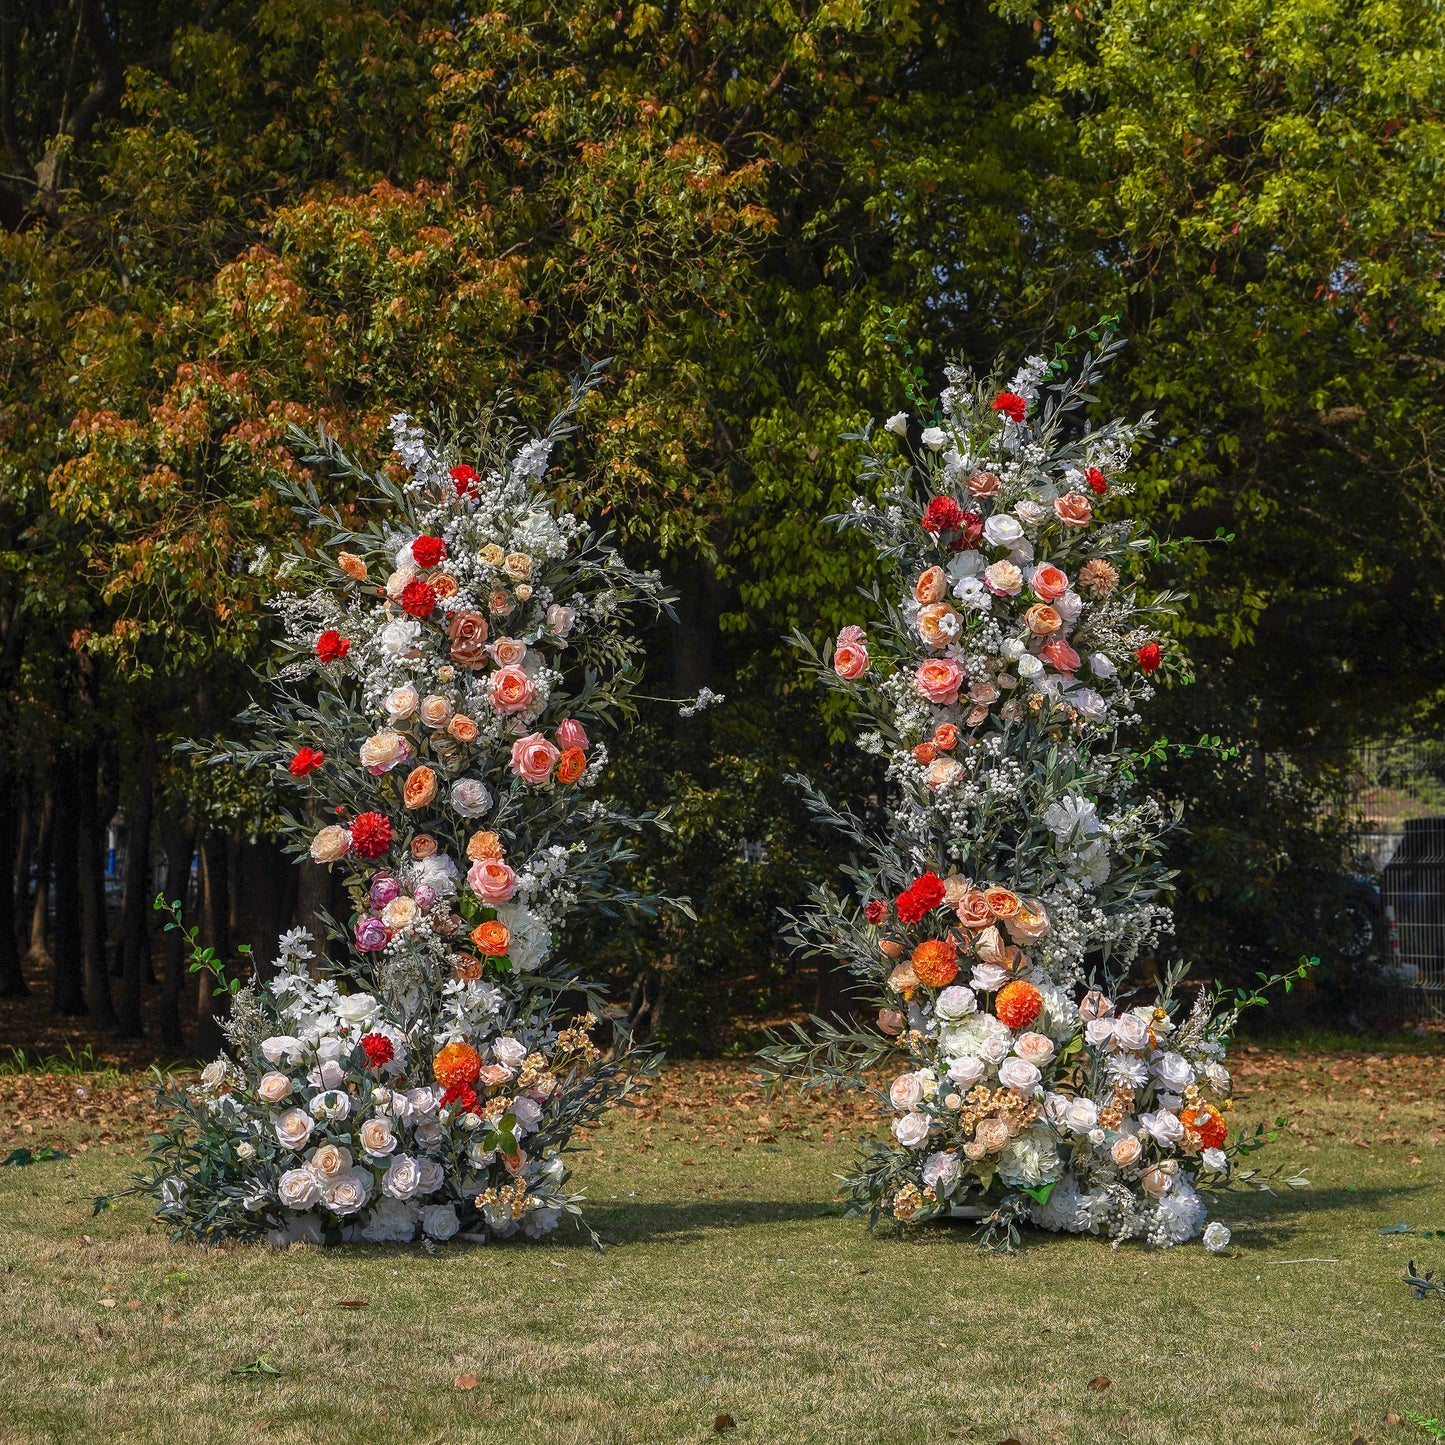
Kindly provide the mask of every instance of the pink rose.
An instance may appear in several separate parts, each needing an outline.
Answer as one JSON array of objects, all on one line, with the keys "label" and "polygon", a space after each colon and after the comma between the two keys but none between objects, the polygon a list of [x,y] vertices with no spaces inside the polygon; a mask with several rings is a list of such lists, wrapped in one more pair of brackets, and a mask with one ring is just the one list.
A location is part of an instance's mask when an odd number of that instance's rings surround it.
[{"label": "pink rose", "polygon": [[964,669],[955,659],[945,657],[928,659],[919,665],[915,676],[920,692],[931,702],[938,705],[957,703],[959,690],[964,680]]},{"label": "pink rose", "polygon": [[1103,1018],[1112,1011],[1113,1005],[1109,998],[1097,990],[1092,990],[1086,993],[1079,1006],[1080,1015],[1086,1022]]},{"label": "pink rose", "polygon": [[1092,508],[1089,500],[1080,494],[1071,492],[1058,497],[1054,503],[1054,511],[1059,520],[1067,525],[1083,527],[1088,525],[1092,517]]},{"label": "pink rose", "polygon": [[1061,569],[1048,562],[1037,568],[1031,581],[1034,592],[1043,602],[1053,602],[1064,596],[1069,586],[1069,579]]},{"label": "pink rose", "polygon": [[844,680],[849,681],[855,680],[867,671],[870,660],[866,647],[861,639],[861,629],[847,628],[843,633],[856,632],[860,634],[860,641],[844,641],[844,634],[840,634],[833,661],[835,673]]},{"label": "pink rose", "polygon": [[497,712],[507,716],[522,711],[530,705],[534,696],[534,687],[530,676],[519,666],[511,665],[502,667],[491,676],[489,684],[490,701]]},{"label": "pink rose", "polygon": [[517,740],[513,745],[511,756],[511,768],[514,774],[530,782],[538,784],[548,781],[560,755],[558,748],[539,733],[533,733]]},{"label": "pink rose", "polygon": [[556,742],[561,750],[576,748],[586,752],[590,745],[588,737],[583,726],[578,720],[568,718],[560,722],[556,730]]},{"label": "pink rose", "polygon": [[1071,674],[1077,671],[1082,663],[1078,652],[1061,637],[1053,636],[1038,649],[1038,656],[1046,663],[1057,671]]},{"label": "pink rose", "polygon": [[486,649],[498,667],[516,666],[522,662],[526,654],[526,645],[518,639],[507,637],[501,637],[494,640]]},{"label": "pink rose", "polygon": [[490,904],[504,903],[512,898],[516,887],[516,875],[509,865],[498,859],[487,859],[474,863],[469,870],[467,876],[468,885],[477,896]]}]

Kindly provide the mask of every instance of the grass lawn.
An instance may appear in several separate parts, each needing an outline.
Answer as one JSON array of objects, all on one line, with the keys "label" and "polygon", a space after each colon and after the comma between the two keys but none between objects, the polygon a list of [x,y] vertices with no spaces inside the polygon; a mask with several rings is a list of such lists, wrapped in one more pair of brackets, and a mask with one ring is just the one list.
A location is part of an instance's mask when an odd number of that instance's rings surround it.
[{"label": "grass lawn", "polygon": [[1298,1133],[1275,1146],[1276,1160],[1307,1163],[1316,1185],[1307,1193],[1226,1198],[1214,1212],[1236,1231],[1226,1256],[1031,1234],[1016,1257],[983,1256],[960,1226],[878,1237],[831,1211],[833,1180],[858,1122],[829,1101],[761,1100],[739,1066],[671,1066],[647,1109],[599,1129],[578,1166],[606,1252],[569,1232],[539,1246],[347,1247],[334,1250],[173,1246],[132,1199],[92,1220],[90,1198],[121,1185],[146,1121],[142,1084],[131,1077],[0,1076],[0,1144],[77,1150],[69,1160],[0,1170],[0,1437],[7,1441],[419,1441],[673,1442],[718,1438],[779,1442],[1182,1442],[1427,1440],[1404,1415],[1445,1416],[1445,1302],[1416,1300],[1400,1279],[1408,1257],[1445,1272],[1445,1240],[1378,1233],[1397,1222],[1445,1230],[1445,1054],[1249,1053],[1237,1058],[1240,1120],[1290,1113]]}]

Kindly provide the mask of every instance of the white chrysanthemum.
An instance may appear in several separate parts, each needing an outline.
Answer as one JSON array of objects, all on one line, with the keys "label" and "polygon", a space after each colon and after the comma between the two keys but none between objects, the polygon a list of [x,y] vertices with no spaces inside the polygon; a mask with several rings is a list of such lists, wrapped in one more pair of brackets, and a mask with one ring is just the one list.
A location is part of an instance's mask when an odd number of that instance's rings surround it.
[{"label": "white chrysanthemum", "polygon": [[419,1213],[414,1205],[394,1198],[383,1197],[367,1214],[361,1228],[361,1237],[365,1240],[376,1243],[393,1242],[409,1242],[415,1237]]},{"label": "white chrysanthemum", "polygon": [[1070,1172],[1061,1176],[1045,1203],[1030,1202],[1027,1207],[1030,1220],[1036,1226],[1042,1229],[1058,1232],[1080,1233],[1088,1231],[1090,1227],[1086,1196],[1080,1192],[1074,1175]]},{"label": "white chrysanthemum", "polygon": [[1010,1141],[999,1160],[999,1175],[1007,1184],[1023,1188],[1035,1188],[1059,1180],[1064,1172],[1064,1165],[1055,1135],[1047,1127],[1037,1127]]},{"label": "white chrysanthemum", "polygon": [[944,1056],[950,1058],[969,1056],[988,1059],[996,1064],[1006,1055],[1012,1041],[1012,1033],[995,1015],[980,1012],[969,1015],[956,1023],[950,1023],[940,1030],[939,1043]]}]

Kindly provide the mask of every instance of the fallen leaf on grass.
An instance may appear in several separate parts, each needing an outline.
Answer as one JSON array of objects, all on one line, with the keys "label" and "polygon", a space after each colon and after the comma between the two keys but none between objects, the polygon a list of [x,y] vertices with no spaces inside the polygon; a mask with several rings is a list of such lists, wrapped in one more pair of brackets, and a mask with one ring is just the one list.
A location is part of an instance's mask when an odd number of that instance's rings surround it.
[{"label": "fallen leaf on grass", "polygon": [[476,1374],[464,1373],[457,1376],[454,1381],[454,1387],[459,1390],[468,1391],[476,1388],[480,1382]]},{"label": "fallen leaf on grass", "polygon": [[100,1299],[99,1303],[102,1307],[109,1308],[114,1308],[117,1302],[115,1299],[111,1298]]},{"label": "fallen leaf on grass", "polygon": [[1088,1387],[1091,1391],[1102,1392],[1108,1389],[1112,1383],[1110,1378],[1105,1376],[1100,1375],[1092,1378],[1088,1383]]},{"label": "fallen leaf on grass", "polygon": [[335,1307],[341,1309],[358,1309],[368,1307],[368,1301],[363,1299],[361,1300],[345,1300],[335,1302]]},{"label": "fallen leaf on grass", "polygon": [[255,1376],[280,1377],[283,1372],[269,1364],[267,1357],[259,1355],[256,1360],[246,1365],[233,1369],[230,1374],[237,1376]]},{"label": "fallen leaf on grass", "polygon": [[713,1428],[716,1433],[725,1433],[737,1428],[735,1419],[729,1414],[720,1414],[715,1417]]},{"label": "fallen leaf on grass", "polygon": [[1402,1422],[1402,1417],[1397,1413],[1392,1411],[1386,1413],[1383,1418],[1383,1423],[1389,1426],[1399,1426]]}]

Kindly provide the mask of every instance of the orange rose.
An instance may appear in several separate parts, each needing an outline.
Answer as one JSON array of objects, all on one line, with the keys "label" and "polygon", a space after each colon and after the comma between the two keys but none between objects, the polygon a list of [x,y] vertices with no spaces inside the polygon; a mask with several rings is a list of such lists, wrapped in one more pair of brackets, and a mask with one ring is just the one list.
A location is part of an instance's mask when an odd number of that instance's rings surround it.
[{"label": "orange rose", "polygon": [[1087,526],[1092,518],[1092,508],[1090,502],[1080,494],[1071,492],[1058,497],[1054,503],[1054,511],[1059,520],[1067,525],[1081,527]]},{"label": "orange rose", "polygon": [[912,749],[913,758],[921,765],[926,765],[933,762],[937,756],[937,750],[934,744],[929,742],[923,742]]},{"label": "orange rose", "polygon": [[1000,479],[994,474],[987,471],[980,471],[972,474],[968,482],[968,488],[970,495],[976,498],[988,498],[996,495],[1000,489]]},{"label": "orange rose", "polygon": [[438,573],[430,579],[430,584],[439,599],[448,599],[456,595],[459,590],[459,585],[455,578],[450,573]]},{"label": "orange rose", "polygon": [[948,602],[935,602],[921,608],[917,620],[917,629],[924,642],[932,647],[941,648],[956,640],[961,630],[958,615]]},{"label": "orange rose", "polygon": [[484,966],[480,960],[471,956],[459,954],[452,956],[451,961],[453,977],[460,981],[467,982],[477,981],[481,978]]},{"label": "orange rose", "polygon": [[930,604],[942,601],[946,593],[946,575],[940,567],[931,566],[921,575],[914,586],[914,598],[921,604]]},{"label": "orange rose", "polygon": [[412,840],[410,846],[410,852],[413,859],[419,861],[434,856],[438,850],[437,840],[431,835],[423,833],[416,835]]},{"label": "orange rose", "polygon": [[935,747],[941,751],[951,751],[957,746],[959,739],[959,730],[955,724],[947,723],[939,726],[934,736],[933,742]]},{"label": "orange rose", "polygon": [[1044,602],[1053,602],[1064,596],[1068,590],[1069,580],[1066,574],[1059,568],[1046,562],[1036,569],[1031,583],[1034,593]]},{"label": "orange rose", "polygon": [[437,780],[435,772],[427,766],[418,766],[411,771],[404,784],[404,805],[410,809],[422,808],[432,802],[437,792]]},{"label": "orange rose", "polygon": [[557,781],[563,784],[571,784],[583,776],[587,766],[586,755],[581,748],[570,748],[562,752],[558,761],[555,774]]},{"label": "orange rose", "polygon": [[478,728],[476,722],[464,714],[456,714],[449,722],[446,729],[449,735],[456,740],[463,743],[470,743],[475,741],[478,735]]},{"label": "orange rose", "polygon": [[1025,615],[1025,622],[1031,632],[1037,636],[1048,636],[1058,631],[1062,625],[1062,617],[1054,607],[1046,604],[1035,604],[1028,609]]},{"label": "orange rose", "polygon": [[996,918],[1007,920],[1018,914],[1022,906],[1021,900],[1015,893],[1003,887],[995,886],[985,890],[985,900],[990,910]]},{"label": "orange rose", "polygon": [[956,906],[956,911],[961,923],[972,930],[979,930],[987,927],[994,919],[984,891],[974,889],[967,892]]},{"label": "orange rose", "polygon": [[508,950],[510,942],[510,933],[508,928],[500,922],[494,920],[481,923],[472,930],[470,936],[474,945],[480,953],[494,957],[504,956]]},{"label": "orange rose", "polygon": [[466,856],[474,862],[492,861],[500,859],[505,855],[499,835],[493,831],[482,830],[471,835],[466,847]]}]

